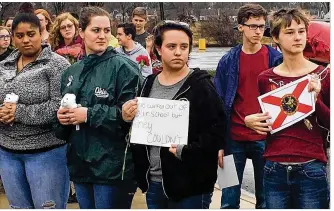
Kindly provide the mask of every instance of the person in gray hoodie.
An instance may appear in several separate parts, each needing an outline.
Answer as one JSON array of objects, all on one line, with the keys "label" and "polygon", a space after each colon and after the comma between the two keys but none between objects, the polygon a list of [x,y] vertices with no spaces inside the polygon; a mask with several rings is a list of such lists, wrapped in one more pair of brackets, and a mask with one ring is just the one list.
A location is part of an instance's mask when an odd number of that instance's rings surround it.
[{"label": "person in gray hoodie", "polygon": [[133,61],[137,63],[143,77],[146,78],[147,76],[152,74],[152,66],[150,57],[146,50],[142,45],[137,42],[134,41],[136,34],[136,28],[134,24],[132,23],[122,23],[117,26],[117,34],[116,38],[117,38],[121,47],[117,48],[116,51],[121,54],[127,57]]}]

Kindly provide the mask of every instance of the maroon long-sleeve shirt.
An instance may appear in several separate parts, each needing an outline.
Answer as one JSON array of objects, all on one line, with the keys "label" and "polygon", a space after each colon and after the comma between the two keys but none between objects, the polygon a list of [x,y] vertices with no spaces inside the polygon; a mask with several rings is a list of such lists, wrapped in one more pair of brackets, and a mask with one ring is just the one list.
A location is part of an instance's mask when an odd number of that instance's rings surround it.
[{"label": "maroon long-sleeve shirt", "polygon": [[268,49],[265,45],[260,50],[254,54],[247,54],[241,51],[240,56],[238,85],[231,113],[231,118],[230,135],[233,141],[255,141],[264,140],[265,136],[257,133],[253,130],[247,127],[244,122],[244,118],[248,115],[260,112],[260,106],[258,103],[257,98],[259,94],[257,87],[257,78],[261,72],[265,71],[269,68],[269,64]]},{"label": "maroon long-sleeve shirt", "polygon": [[[324,148],[324,129],[319,126],[318,123],[322,126],[329,129],[330,123],[330,73],[329,69],[321,74],[320,78],[324,78],[321,82],[322,86],[321,91],[316,102],[315,112],[306,118],[311,122],[313,129],[309,131],[303,120],[291,126],[269,136],[268,134],[266,147],[264,155],[265,159],[276,162],[303,162],[315,159],[323,162],[327,162],[327,159]],[[305,76],[295,77],[285,77],[277,75],[273,71],[274,67],[265,71],[258,76],[258,87],[261,95],[294,81]],[[320,73],[325,67],[320,66],[311,73]]]}]

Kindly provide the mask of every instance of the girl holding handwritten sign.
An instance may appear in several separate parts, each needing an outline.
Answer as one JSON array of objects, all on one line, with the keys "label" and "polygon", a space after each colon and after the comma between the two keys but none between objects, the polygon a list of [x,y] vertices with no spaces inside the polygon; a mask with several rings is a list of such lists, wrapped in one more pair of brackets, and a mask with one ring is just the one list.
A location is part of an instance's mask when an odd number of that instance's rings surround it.
[{"label": "girl holding handwritten sign", "polygon": [[[148,76],[140,93],[141,97],[189,101],[190,106],[189,119],[188,145],[176,145],[172,144],[170,148],[150,146],[139,144],[132,144],[132,149],[135,166],[136,177],[139,187],[143,192],[147,192],[146,197],[147,204],[149,209],[168,208],[183,208],[194,209],[209,208],[213,190],[217,177],[217,156],[220,146],[224,144],[224,124],[223,120],[225,115],[220,98],[218,96],[207,72],[199,70],[191,70],[187,65],[188,59],[192,44],[192,33],[188,26],[183,23],[169,21],[158,25],[154,30],[155,42],[155,53],[164,66],[162,72]],[[122,116],[125,121],[132,121],[136,115],[138,108],[138,100],[134,99],[125,103],[122,108]]]}]

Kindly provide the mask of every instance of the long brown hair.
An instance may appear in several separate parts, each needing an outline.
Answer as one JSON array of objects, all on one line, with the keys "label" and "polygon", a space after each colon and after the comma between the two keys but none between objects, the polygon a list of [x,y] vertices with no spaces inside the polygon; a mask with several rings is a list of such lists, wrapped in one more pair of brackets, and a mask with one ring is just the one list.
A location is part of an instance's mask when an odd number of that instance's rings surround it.
[{"label": "long brown hair", "polygon": [[46,10],[42,9],[38,9],[34,11],[35,16],[36,15],[41,14],[48,20],[48,24],[46,26],[46,30],[49,32],[50,29],[52,24],[52,21],[49,14]]},{"label": "long brown hair", "polygon": [[52,25],[49,36],[49,42],[53,50],[57,49],[62,42],[64,42],[64,38],[62,36],[60,32],[60,26],[62,22],[68,19],[69,20],[74,24],[75,28],[75,34],[73,38],[74,41],[78,35],[79,29],[79,23],[77,19],[73,17],[70,13],[66,12],[61,14],[56,17],[53,24]]},{"label": "long brown hair", "polygon": [[99,7],[93,6],[88,6],[90,7],[85,7],[81,9],[80,14],[79,25],[83,32],[84,31],[85,31],[88,25],[89,25],[92,18],[98,16],[104,16],[108,17],[110,21],[110,26],[111,24],[111,17],[109,13],[105,10]]}]

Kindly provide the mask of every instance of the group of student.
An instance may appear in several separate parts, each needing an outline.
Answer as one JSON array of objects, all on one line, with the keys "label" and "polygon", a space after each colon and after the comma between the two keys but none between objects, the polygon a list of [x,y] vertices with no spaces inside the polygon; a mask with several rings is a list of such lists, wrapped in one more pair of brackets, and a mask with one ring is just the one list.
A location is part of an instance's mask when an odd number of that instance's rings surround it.
[{"label": "group of student", "polygon": [[[47,37],[44,31],[43,22],[31,5],[24,3],[19,12],[12,20],[10,32],[15,49],[0,64],[0,125],[0,173],[9,203],[11,208],[66,208],[70,188],[69,181],[73,181],[79,206],[83,209],[106,208],[130,209],[137,187],[146,195],[146,202],[149,209],[173,208],[180,209],[209,209],[217,176],[217,167],[224,168],[223,157],[233,154],[240,184],[247,157],[251,158],[254,166],[256,193],[256,208],[329,208],[329,191],[325,166],[327,161],[324,143],[324,135],[329,129],[330,70],[304,59],[303,53],[309,21],[304,12],[298,9],[280,10],[269,16],[271,35],[283,54],[261,43],[268,14],[264,8],[257,4],[246,4],[238,10],[238,29],[242,36],[243,43],[233,48],[220,59],[213,82],[206,71],[188,68],[188,60],[193,46],[193,35],[189,25],[175,21],[163,21],[155,27],[150,36],[144,28],[147,17],[142,8],[135,8],[132,18],[133,24],[125,23],[117,26],[117,38],[121,48],[115,50],[110,44],[112,27],[110,14],[100,7],[85,7],[81,9],[78,21],[68,12],[57,16]],[[173,145],[169,148],[130,143],[129,138],[132,122],[138,110],[138,97],[190,101],[188,145]],[[262,113],[256,97],[308,75],[312,75],[307,90],[315,93],[316,111],[306,119],[313,125],[312,130],[302,121],[274,134],[269,134],[271,124],[264,122],[272,117],[267,113]],[[240,208],[240,185],[222,190],[221,208]],[[61,98],[68,93],[75,94],[78,108],[60,108]],[[6,95],[14,92],[20,99],[15,103],[4,102]],[[161,71],[151,74],[154,60],[159,61]],[[72,43],[78,54],[66,52]],[[73,61],[67,55],[80,56]],[[0,33],[0,44],[5,40]]]},{"label": "group of student", "polygon": [[[141,7],[134,8],[132,15],[132,23],[122,23],[117,25],[117,33],[116,37],[112,36],[108,45],[113,47],[120,53],[129,58],[137,64],[144,77],[153,73],[158,72],[157,67],[158,69],[161,65],[153,55],[152,50],[152,45],[153,43],[152,36],[144,29],[147,21],[147,12],[145,8]],[[41,23],[42,37],[43,43],[48,43],[51,45],[51,49],[58,54],[64,56],[72,64],[84,57],[85,53],[85,48],[84,43],[79,33],[79,23],[77,15],[74,13],[65,12],[51,19],[49,13],[43,9],[38,9],[33,12],[39,19]],[[1,43],[0,44],[0,61],[6,58],[12,51],[15,48],[10,36],[11,31],[11,27],[14,17],[10,17],[5,20],[4,25],[0,29],[0,35],[4,35],[4,38],[0,39]],[[152,69],[152,60],[153,60],[155,68]],[[146,43],[148,47],[146,48]]]}]

